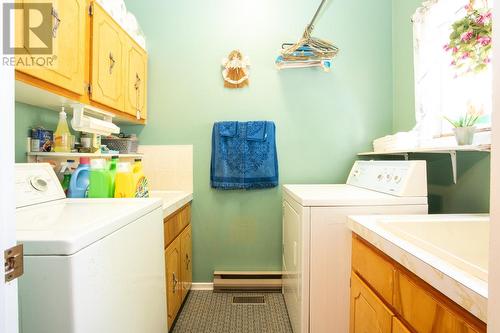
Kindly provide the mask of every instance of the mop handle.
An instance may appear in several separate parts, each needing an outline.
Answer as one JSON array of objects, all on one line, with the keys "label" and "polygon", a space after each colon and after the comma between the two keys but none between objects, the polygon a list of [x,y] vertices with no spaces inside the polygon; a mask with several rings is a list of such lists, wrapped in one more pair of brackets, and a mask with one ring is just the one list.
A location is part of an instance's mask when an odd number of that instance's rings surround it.
[{"label": "mop handle", "polygon": [[322,0],[322,1],[315,14],[313,18],[307,28],[307,30],[309,33],[309,34],[313,32],[314,26],[319,15],[327,1],[328,0]]}]

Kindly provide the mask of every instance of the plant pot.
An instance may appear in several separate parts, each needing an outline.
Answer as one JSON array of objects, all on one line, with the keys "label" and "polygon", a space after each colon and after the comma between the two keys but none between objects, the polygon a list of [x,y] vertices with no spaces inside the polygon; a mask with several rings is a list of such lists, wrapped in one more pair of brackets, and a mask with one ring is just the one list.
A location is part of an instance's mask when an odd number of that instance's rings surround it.
[{"label": "plant pot", "polygon": [[453,129],[454,131],[455,137],[458,145],[472,145],[473,143],[474,135],[476,131],[476,127],[475,126],[472,126],[468,127],[458,127]]}]

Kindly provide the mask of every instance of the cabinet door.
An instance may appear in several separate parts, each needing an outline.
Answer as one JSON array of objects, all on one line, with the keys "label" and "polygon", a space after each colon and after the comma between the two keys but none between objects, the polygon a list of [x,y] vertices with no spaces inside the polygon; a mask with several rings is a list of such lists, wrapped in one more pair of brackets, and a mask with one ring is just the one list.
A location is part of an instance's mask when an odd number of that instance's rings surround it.
[{"label": "cabinet door", "polygon": [[185,229],[180,236],[181,250],[181,269],[182,291],[182,299],[184,300],[188,293],[191,287],[192,281],[192,229],[191,225],[185,228]]},{"label": "cabinet door", "polygon": [[127,66],[125,84],[126,82],[125,91],[126,95],[125,104],[125,112],[130,114],[139,119],[147,119],[147,53],[129,37],[128,39],[126,57]]},{"label": "cabinet door", "polygon": [[[52,24],[52,55],[30,54],[30,47],[42,47],[46,44],[32,34],[27,35],[29,40],[24,40],[24,15],[16,15],[16,47],[22,47],[27,54],[17,54],[17,70],[54,85],[78,94],[83,95],[85,90],[85,74],[86,34],[87,0],[24,0],[23,6],[34,3],[51,4],[52,8],[51,14]],[[46,59],[42,62],[36,61],[43,66],[23,66],[21,60],[32,56],[36,59]]]},{"label": "cabinet door", "polygon": [[116,109],[122,111],[124,110],[124,103],[125,99],[124,94],[124,73],[125,69],[124,58],[124,42],[126,35],[118,24],[96,3],[94,3],[94,13],[92,21],[92,69],[91,73],[92,89],[91,99],[94,101]]},{"label": "cabinet door", "polygon": [[182,289],[180,281],[180,266],[181,260],[180,241],[177,237],[166,250],[165,256],[166,266],[166,276],[167,298],[167,319],[169,330],[175,319],[181,304],[182,298]]},{"label": "cabinet door", "polygon": [[403,323],[399,320],[396,318],[394,318],[393,321],[392,333],[411,333],[411,331],[405,327]]},{"label": "cabinet door", "polygon": [[353,272],[351,280],[351,299],[350,330],[351,333],[392,333],[392,319],[393,315],[389,309],[382,302],[357,275]]}]

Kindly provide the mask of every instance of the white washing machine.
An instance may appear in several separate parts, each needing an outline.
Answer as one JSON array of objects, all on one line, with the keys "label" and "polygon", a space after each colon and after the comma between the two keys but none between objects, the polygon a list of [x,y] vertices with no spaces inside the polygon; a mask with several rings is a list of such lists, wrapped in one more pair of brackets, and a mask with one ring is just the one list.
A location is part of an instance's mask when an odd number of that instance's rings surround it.
[{"label": "white washing machine", "polygon": [[20,331],[27,333],[167,333],[166,308],[165,264],[163,240],[162,201],[157,199],[67,199],[55,174],[49,164],[17,164],[16,169],[16,221],[18,242],[24,244],[24,256],[25,272],[19,281]]},{"label": "white washing machine", "polygon": [[332,185],[284,185],[283,212],[283,293],[294,333],[349,333],[349,302],[351,259],[351,233],[347,227],[347,215],[379,214],[428,214],[426,165],[425,161],[357,161],[352,168],[346,184]]}]

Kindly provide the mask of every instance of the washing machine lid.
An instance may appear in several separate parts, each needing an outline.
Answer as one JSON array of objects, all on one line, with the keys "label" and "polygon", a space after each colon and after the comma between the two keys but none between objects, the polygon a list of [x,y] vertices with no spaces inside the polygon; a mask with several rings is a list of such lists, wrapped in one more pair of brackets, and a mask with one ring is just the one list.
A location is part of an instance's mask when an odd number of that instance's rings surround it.
[{"label": "washing machine lid", "polygon": [[121,228],[162,206],[162,199],[67,199],[16,209],[16,225],[18,242],[24,244],[25,255],[57,255],[62,256],[71,255],[99,240],[115,232]]},{"label": "washing machine lid", "polygon": [[319,185],[283,185],[285,195],[288,195],[301,205],[306,207],[311,206],[317,207],[326,206],[373,206],[396,205],[427,205],[427,196],[411,197],[402,197],[396,196],[345,184],[321,184]]}]

